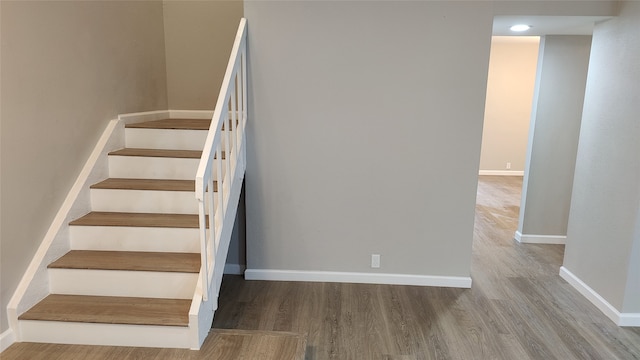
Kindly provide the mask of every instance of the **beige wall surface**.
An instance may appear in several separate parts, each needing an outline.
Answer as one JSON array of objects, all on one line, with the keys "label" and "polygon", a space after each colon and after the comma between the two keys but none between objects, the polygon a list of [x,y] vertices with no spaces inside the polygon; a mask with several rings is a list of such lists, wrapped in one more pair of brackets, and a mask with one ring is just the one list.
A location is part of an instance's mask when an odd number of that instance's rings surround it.
[{"label": "beige wall surface", "polygon": [[2,1],[0,46],[2,54],[1,111],[1,203],[2,225],[0,237],[1,251],[1,291],[0,332],[7,329],[6,306],[35,251],[90,152],[108,121],[120,113],[167,109],[166,74],[162,6],[161,1],[78,1],[62,2]]},{"label": "beige wall surface", "polygon": [[482,146],[480,161],[480,170],[507,170],[506,163],[511,163],[511,171],[524,171],[527,141],[535,81],[538,56],[539,37],[512,37],[496,36],[492,38],[483,131]]},{"label": "beige wall surface", "polygon": [[594,31],[576,163],[564,261],[564,266],[618,310],[622,312],[640,313],[640,276],[637,271],[640,260],[639,240],[640,182],[640,122],[638,118],[640,107],[640,61],[640,2],[628,1],[622,3],[619,17],[596,25]]},{"label": "beige wall surface", "polygon": [[165,0],[163,4],[164,8],[164,27],[166,51],[167,77],[169,108],[174,109],[205,110],[213,110],[218,96],[239,22],[243,15],[243,0],[187,1]]},{"label": "beige wall surface", "polygon": [[[245,15],[249,22],[250,123],[248,128],[246,191],[247,213],[247,268],[456,276],[469,277],[476,189],[492,22],[491,5],[486,2],[332,2],[318,1],[266,2],[245,2]],[[381,268],[370,269],[371,253],[381,254]]]}]

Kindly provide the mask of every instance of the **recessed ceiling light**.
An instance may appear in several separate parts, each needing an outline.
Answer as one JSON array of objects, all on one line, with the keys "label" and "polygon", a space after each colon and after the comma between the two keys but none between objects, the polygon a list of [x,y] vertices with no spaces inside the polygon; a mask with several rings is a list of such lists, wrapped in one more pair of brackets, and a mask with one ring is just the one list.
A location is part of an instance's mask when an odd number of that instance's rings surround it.
[{"label": "recessed ceiling light", "polygon": [[510,30],[516,32],[521,32],[529,30],[531,27],[530,25],[522,24],[518,24],[510,27]]}]

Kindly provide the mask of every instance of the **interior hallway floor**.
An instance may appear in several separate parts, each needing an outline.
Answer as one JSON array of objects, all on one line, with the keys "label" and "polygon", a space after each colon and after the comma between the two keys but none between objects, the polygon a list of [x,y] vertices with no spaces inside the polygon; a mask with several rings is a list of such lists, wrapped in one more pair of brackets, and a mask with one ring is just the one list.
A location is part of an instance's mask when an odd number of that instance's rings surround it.
[{"label": "interior hallway floor", "polygon": [[[640,359],[640,328],[619,328],[568,284],[558,276],[563,256],[563,246],[520,244],[512,240],[517,224],[522,179],[518,177],[482,177],[479,182],[473,248],[472,289],[379,285],[245,281],[239,276],[226,276],[222,285],[220,304],[214,319],[214,328],[288,331],[307,335],[306,360],[383,360],[453,359],[468,360],[501,359],[509,360],[548,359]],[[202,351],[40,344],[13,344],[14,356],[0,355],[0,359],[212,359],[211,342],[209,338]]]},{"label": "interior hallway floor", "polygon": [[227,276],[224,281],[213,327],[288,331],[308,334],[306,359],[320,360],[329,359],[417,359],[503,359],[507,360],[538,359],[640,359],[640,328],[619,328],[558,275],[563,258],[564,245],[519,244],[513,238],[517,227],[522,177],[481,176],[479,180],[473,246],[472,289],[381,285],[244,281],[240,276]]}]

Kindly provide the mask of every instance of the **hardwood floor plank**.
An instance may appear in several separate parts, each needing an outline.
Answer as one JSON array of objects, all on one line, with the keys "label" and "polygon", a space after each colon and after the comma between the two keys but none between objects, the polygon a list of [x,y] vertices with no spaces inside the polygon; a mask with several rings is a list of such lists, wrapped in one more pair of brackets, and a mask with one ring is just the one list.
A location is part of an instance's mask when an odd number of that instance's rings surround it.
[{"label": "hardwood floor plank", "polygon": [[160,227],[183,228],[198,228],[199,224],[198,215],[186,214],[172,214],[150,213],[132,213],[110,212],[91,212],[80,218],[70,222],[70,225],[89,226],[121,226],[144,227]]},{"label": "hardwood floor plank", "polygon": [[171,299],[92,296],[51,294],[19,317],[20,320],[64,321],[94,323],[145,325],[158,325],[187,326],[189,309],[191,305],[191,300]]},{"label": "hardwood floor plank", "polygon": [[183,150],[161,149],[153,149],[131,148],[126,148],[110,152],[108,155],[117,156],[127,156],[150,157],[182,158],[201,158],[202,154],[202,151],[192,150]]},{"label": "hardwood floor plank", "polygon": [[187,130],[209,130],[211,119],[160,119],[162,120],[147,121],[145,122],[129,124],[125,125],[125,128],[157,129]]},{"label": "hardwood floor plank", "polygon": [[200,269],[200,253],[180,253],[146,252],[106,251],[72,250],[63,256],[49,265],[48,268],[69,269],[115,270],[142,271],[198,273]]},{"label": "hardwood floor plank", "polygon": [[[112,189],[135,190],[176,191],[186,191],[191,192],[195,191],[195,180],[178,180],[156,179],[135,179],[113,178],[109,178],[90,186],[93,189]],[[217,182],[214,181],[214,191],[217,191]]]}]

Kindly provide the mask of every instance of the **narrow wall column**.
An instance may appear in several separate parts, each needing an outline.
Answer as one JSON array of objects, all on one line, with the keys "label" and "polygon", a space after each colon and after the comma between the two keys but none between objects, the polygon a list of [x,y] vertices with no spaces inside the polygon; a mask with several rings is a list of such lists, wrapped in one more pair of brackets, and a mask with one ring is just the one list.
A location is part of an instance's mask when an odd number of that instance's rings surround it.
[{"label": "narrow wall column", "polygon": [[561,275],[619,325],[640,326],[640,278],[638,270],[640,266],[640,156],[640,123],[637,116],[640,111],[640,62],[640,36],[640,3],[634,1],[622,2],[619,17],[596,25],[593,35],[593,41],[575,172],[575,178],[567,234],[567,242]]},{"label": "narrow wall column", "polygon": [[561,36],[557,35],[541,38],[538,66],[525,168],[519,223],[515,237],[519,242],[538,243],[565,243],[571,196],[574,170],[582,112],[591,41],[591,36]]}]

